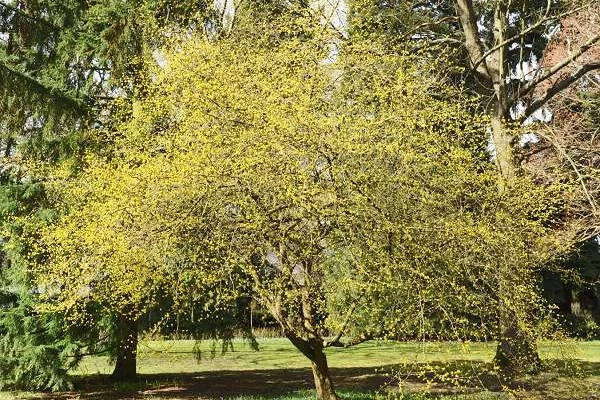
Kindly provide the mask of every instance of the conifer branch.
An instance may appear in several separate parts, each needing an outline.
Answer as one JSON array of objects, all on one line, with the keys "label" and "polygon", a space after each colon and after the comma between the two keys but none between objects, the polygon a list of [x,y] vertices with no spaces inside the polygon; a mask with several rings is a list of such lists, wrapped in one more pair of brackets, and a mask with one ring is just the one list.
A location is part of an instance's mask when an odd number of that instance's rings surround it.
[{"label": "conifer branch", "polygon": [[87,99],[77,98],[69,95],[66,91],[45,85],[34,78],[22,72],[15,69],[0,61],[0,79],[5,82],[6,87],[6,75],[13,77],[23,82],[36,92],[41,93],[50,98],[56,101],[62,102],[72,107],[81,112],[85,112],[87,109]]},{"label": "conifer branch", "polygon": [[31,21],[36,22],[42,24],[47,27],[58,31],[62,29],[62,27],[58,26],[47,20],[41,18],[35,17],[21,10],[16,7],[9,4],[1,0],[0,1],[0,7],[3,7],[8,10],[18,15]]}]

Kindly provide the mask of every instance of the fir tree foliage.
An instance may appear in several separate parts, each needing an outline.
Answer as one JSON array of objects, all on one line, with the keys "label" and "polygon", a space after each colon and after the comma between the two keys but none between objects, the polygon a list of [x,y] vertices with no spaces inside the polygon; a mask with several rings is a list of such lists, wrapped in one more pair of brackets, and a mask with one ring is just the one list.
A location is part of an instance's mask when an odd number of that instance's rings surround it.
[{"label": "fir tree foliage", "polygon": [[[44,206],[45,193],[41,184],[30,182],[21,184],[7,182],[0,186],[0,202],[3,231],[3,252],[0,276],[0,388],[18,388],[64,390],[71,387],[67,374],[68,370],[79,362],[84,353],[97,351],[98,348],[103,348],[107,343],[101,339],[100,329],[101,323],[95,326],[75,327],[66,323],[64,315],[53,313],[42,314],[38,311],[40,291],[33,281],[26,265],[32,262],[29,258],[31,250],[28,246],[25,232],[33,232],[54,219],[56,214]],[[18,215],[22,217],[18,222],[13,218]]]},{"label": "fir tree foliage", "polygon": [[[205,21],[215,17],[212,5],[202,1],[130,1],[105,0],[97,2],[45,0],[39,1],[7,0],[0,3],[0,112],[3,116],[0,129],[3,135],[31,145],[33,139],[51,139],[87,128],[109,123],[106,113],[107,105],[113,98],[131,95],[135,82],[144,71],[144,58],[148,58],[165,37],[160,33],[181,29],[201,29]],[[49,156],[41,149],[38,153],[42,158]]]}]

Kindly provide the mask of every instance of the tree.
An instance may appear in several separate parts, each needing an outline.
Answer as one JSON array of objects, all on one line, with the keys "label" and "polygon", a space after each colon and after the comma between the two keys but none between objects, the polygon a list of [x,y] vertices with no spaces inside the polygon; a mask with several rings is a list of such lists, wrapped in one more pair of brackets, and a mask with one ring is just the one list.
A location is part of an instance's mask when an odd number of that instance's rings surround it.
[{"label": "tree", "polygon": [[[92,150],[103,152],[111,148],[111,129],[121,116],[114,114],[116,100],[137,96],[137,82],[143,80],[147,63],[153,63],[153,52],[173,31],[211,26],[211,31],[217,33],[223,30],[222,15],[214,10],[212,3],[194,0],[170,1],[143,1],[127,2],[108,0],[96,2],[68,2],[52,0],[32,1],[0,1],[0,139],[3,155],[3,191],[8,195],[17,194],[14,188],[19,187],[26,193],[41,192],[41,196],[17,197],[7,200],[14,207],[6,210],[3,243],[20,242],[21,229],[11,229],[12,217],[23,218],[23,209],[35,215],[35,210],[49,206],[44,189],[45,176],[40,171],[32,172],[30,164],[62,162],[69,163],[71,174],[76,174],[85,163],[82,158],[85,152]],[[114,376],[129,379],[135,376],[135,369],[130,366],[134,356],[130,350],[128,355],[119,351]],[[25,279],[15,283],[8,279],[12,276],[28,276],[25,272],[16,275],[9,272],[23,266],[14,262],[3,274],[7,280],[4,286],[8,288],[32,284]],[[118,320],[115,326],[125,327],[130,341],[137,337],[135,322]],[[19,297],[37,288],[30,287],[18,292]],[[0,317],[7,317],[6,324],[16,320],[0,312]],[[22,301],[30,307],[36,296]],[[21,246],[19,251],[29,251],[29,246]],[[44,368],[50,364],[43,362],[37,367]],[[98,321],[106,316],[100,312]],[[120,370],[127,363],[129,368]]]},{"label": "tree", "polygon": [[[490,118],[491,133],[497,169],[503,181],[499,187],[500,192],[510,191],[514,181],[522,174],[520,154],[526,150],[518,146],[522,133],[533,129],[522,126],[529,118],[544,107],[551,99],[587,74],[600,66],[596,61],[592,60],[579,66],[570,73],[560,75],[600,41],[597,29],[585,40],[573,47],[573,51],[549,68],[526,73],[536,58],[545,53],[550,44],[548,32],[567,16],[588,7],[592,10],[598,7],[598,2],[589,2],[580,6],[574,3],[532,2],[508,2],[504,1],[475,3],[469,0],[457,0],[455,4],[464,35],[463,44],[469,58],[470,65],[478,81],[478,91],[482,99],[482,107]],[[506,372],[519,372],[525,365],[540,363],[535,349],[534,338],[525,334],[516,322],[513,313],[507,311],[501,321],[501,333],[496,360]],[[500,282],[507,298],[511,297],[510,290],[510,265],[506,265],[499,273],[506,276],[506,282]],[[570,224],[563,224],[566,243],[572,243],[579,239],[568,233]],[[536,90],[549,82],[549,86],[540,92]]]},{"label": "tree", "polygon": [[[552,120],[538,131],[538,142],[529,146],[524,165],[537,181],[545,182],[558,179],[571,180],[578,189],[572,193],[565,209],[571,219],[579,221],[581,243],[568,260],[567,269],[572,275],[568,280],[551,270],[546,277],[546,284],[559,292],[552,295],[559,304],[560,313],[566,318],[570,333],[580,336],[595,335],[598,318],[597,301],[597,270],[596,266],[597,250],[596,235],[598,231],[597,223],[598,169],[597,157],[599,149],[595,139],[600,121],[598,114],[599,87],[600,81],[592,73],[581,77],[579,81],[565,88],[548,101],[547,107],[552,113]],[[542,68],[550,68],[571,54],[573,44],[587,40],[595,33],[599,15],[583,8],[560,21],[560,30],[553,39],[540,63]],[[600,46],[595,46],[556,76],[543,83],[536,91],[539,96],[559,81],[572,74],[583,64],[591,63],[600,59]],[[571,306],[576,303],[581,303],[581,310]]]},{"label": "tree", "polygon": [[[447,337],[488,336],[499,315],[497,254],[521,261],[515,286],[523,289],[513,309],[519,312],[540,307],[536,293],[531,291],[531,269],[550,257],[553,241],[544,224],[553,217],[547,189],[520,183],[511,196],[498,196],[495,174],[489,172],[480,119],[474,117],[467,98],[447,84],[437,67],[413,55],[400,55],[360,41],[340,48],[336,63],[322,62],[328,55],[330,32],[321,28],[311,13],[300,11],[265,20],[270,35],[260,35],[245,24],[236,37],[212,43],[193,36],[164,50],[165,66],[157,68],[131,118],[120,130],[115,152],[108,157],[89,156],[87,169],[77,180],[54,170],[56,197],[65,201],[60,222],[43,231],[43,249],[47,262],[34,265],[39,284],[46,289],[48,306],[81,318],[85,304],[97,302],[121,315],[140,315],[162,290],[181,300],[190,292],[203,293],[221,305],[240,295],[252,296],[270,311],[292,343],[310,360],[319,399],[336,399],[324,349],[334,346],[349,346],[373,338],[399,337],[410,331],[425,339],[444,329]],[[465,302],[474,306],[465,312]]]},{"label": "tree", "polygon": [[[552,151],[541,153],[547,143],[519,145],[532,136],[536,141],[550,134],[538,124],[530,125],[530,121],[549,111],[543,109],[556,94],[562,92],[597,67],[596,50],[589,48],[597,42],[596,1],[577,4],[570,2],[479,2],[465,1],[417,2],[408,0],[395,2],[357,1],[351,3],[350,34],[375,38],[383,36],[386,43],[400,51],[434,50],[424,53],[435,58],[440,50],[452,54],[449,61],[456,69],[446,68],[449,79],[480,97],[480,111],[490,117],[490,149],[500,177],[499,192],[510,197],[522,189],[514,189],[527,180],[551,188],[558,181],[562,183],[561,190],[548,189],[549,195],[562,197],[563,201],[549,220],[562,238],[561,247],[567,257],[575,243],[594,234],[594,205],[590,203],[589,188],[575,186],[578,173],[570,167],[564,152],[551,144]],[[499,342],[496,362],[506,373],[523,371],[531,365],[540,365],[535,348],[535,329],[527,323],[528,317],[517,322],[515,311],[507,311],[496,336]],[[511,291],[518,282],[511,272],[517,265],[499,266],[505,279],[497,292],[509,309],[516,294]],[[509,257],[501,258],[525,266],[527,257]],[[556,42],[569,42],[569,53],[557,51]],[[539,267],[530,269],[534,276],[546,261],[542,256]],[[582,159],[590,161],[596,151],[588,151]],[[535,278],[524,280],[530,283],[535,291]],[[482,139],[488,139],[489,133],[482,129]],[[560,33],[555,34],[561,22],[564,26]],[[587,172],[590,178],[594,173],[588,167]],[[574,50],[578,43],[582,45],[578,51]]]},{"label": "tree", "polygon": [[[64,315],[56,313],[40,313],[38,309],[40,293],[32,283],[32,278],[27,268],[31,261],[30,257],[35,253],[30,246],[32,242],[29,234],[36,232],[55,218],[54,212],[48,207],[42,185],[29,182],[20,184],[5,176],[0,187],[0,207],[2,211],[2,223],[4,240],[0,276],[0,351],[2,355],[0,363],[0,386],[4,388],[19,388],[63,390],[72,386],[66,375],[68,370],[77,364],[85,354],[92,354],[109,347],[104,333],[107,329],[106,319],[97,319],[95,324],[88,326],[73,326],[66,323]],[[6,174],[15,173],[14,169],[9,169]]]}]

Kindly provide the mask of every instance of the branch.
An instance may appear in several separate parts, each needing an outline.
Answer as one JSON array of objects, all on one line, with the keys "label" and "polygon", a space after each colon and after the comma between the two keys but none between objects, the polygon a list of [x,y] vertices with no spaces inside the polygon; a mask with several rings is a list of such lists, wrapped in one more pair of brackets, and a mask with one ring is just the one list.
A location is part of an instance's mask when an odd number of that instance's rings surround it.
[{"label": "branch", "polygon": [[445,37],[437,39],[432,39],[428,37],[420,38],[410,39],[416,44],[410,50],[414,52],[419,51],[427,46],[430,46],[429,49],[439,48],[440,46],[445,49],[446,48],[453,45],[460,46],[464,45],[464,42],[458,39],[453,38],[449,37]]},{"label": "branch", "polygon": [[314,360],[314,349],[311,345],[310,342],[304,339],[298,335],[292,330],[285,330],[284,333],[287,339],[304,355],[311,360]]},{"label": "branch", "polygon": [[373,339],[375,337],[371,334],[364,334],[360,336],[349,342],[344,343],[339,341],[340,340],[327,342],[327,346],[324,347],[339,347],[348,348]]},{"label": "branch", "polygon": [[227,36],[230,36],[236,24],[238,12],[238,10],[242,4],[244,0],[240,0],[237,6],[236,7],[235,0],[231,0],[233,3],[233,13],[231,17],[231,20],[230,25],[227,30]]},{"label": "branch", "polygon": [[588,228],[579,233],[577,237],[576,237],[579,242],[583,242],[591,239],[594,238],[600,234],[600,226],[592,226]]},{"label": "branch", "polygon": [[340,5],[340,0],[337,0],[335,5],[333,6],[334,5],[330,3],[331,7],[331,11],[327,17],[324,13],[321,13],[321,17],[325,20],[324,21],[323,27],[328,27],[333,28],[333,29],[340,37],[341,40],[346,39],[346,35],[343,32],[336,28],[332,21],[335,13],[340,11],[338,9]]},{"label": "branch", "polygon": [[600,61],[595,61],[582,66],[574,73],[568,77],[555,83],[541,96],[532,102],[525,110],[523,114],[520,118],[523,121],[537,110],[544,106],[547,102],[560,92],[564,90],[577,81],[589,72],[600,69]]},{"label": "branch", "polygon": [[401,35],[399,40],[405,40],[415,35],[413,34],[417,34],[424,28],[433,27],[441,24],[447,21],[456,21],[458,17],[451,16],[447,16],[437,20],[422,23],[417,25]]},{"label": "branch", "polygon": [[539,146],[528,152],[524,154],[520,157],[520,161],[523,161],[535,155],[551,148],[553,147],[551,146]]},{"label": "branch", "polygon": [[325,342],[323,347],[335,346],[335,343],[340,343],[339,341],[343,335],[350,320],[355,311],[358,306],[359,301],[363,296],[366,290],[364,288],[359,295],[355,300],[352,305],[348,310],[341,328],[336,336],[331,340]]},{"label": "branch", "polygon": [[18,15],[35,22],[45,25],[45,26],[58,31],[62,29],[62,27],[56,25],[49,21],[35,17],[5,2],[0,0],[0,6],[5,8],[13,12]]},{"label": "branch", "polygon": [[539,76],[539,77],[528,82],[528,84],[524,86],[523,90],[518,92],[515,101],[521,98],[536,88],[537,85],[553,76],[554,75],[574,61],[590,49],[596,42],[600,41],[600,33],[592,38],[587,42],[580,47],[578,51],[563,60],[557,64],[547,72]]},{"label": "branch", "polygon": [[[456,2],[458,15],[465,35],[465,45],[474,70],[489,81],[492,80],[483,56],[483,48],[479,38],[479,32],[477,26],[472,0],[457,0]],[[474,60],[483,60],[483,62],[477,62]]]},{"label": "branch", "polygon": [[[48,96],[66,103],[78,110],[84,112],[87,108],[84,99],[73,97],[71,96],[63,90],[47,86],[35,79],[22,72],[21,72],[10,67],[1,61],[0,62],[0,70],[4,69],[9,74],[25,82],[39,92],[43,92]],[[1,74],[0,79],[2,79]]]},{"label": "branch", "polygon": [[591,207],[593,216],[596,217],[598,216],[598,210],[596,204],[589,191],[585,180],[576,164],[561,145],[552,139],[552,137],[548,135],[544,135],[546,139],[550,141],[553,146],[557,149],[561,156],[565,158],[570,165],[576,175],[586,199]]},{"label": "branch", "polygon": [[473,69],[474,69],[490,55],[499,49],[511,43],[516,40],[521,38],[536,29],[545,22],[555,19],[558,20],[562,19],[567,16],[575,13],[585,8],[585,6],[581,6],[563,13],[553,16],[548,16],[552,2],[548,0],[546,9],[544,13],[544,17],[526,29],[505,40],[486,51],[480,59],[474,64]]},{"label": "branch", "polygon": [[445,38],[435,39],[428,42],[428,43],[433,45],[442,44],[464,44],[460,40],[449,37],[443,37]]}]

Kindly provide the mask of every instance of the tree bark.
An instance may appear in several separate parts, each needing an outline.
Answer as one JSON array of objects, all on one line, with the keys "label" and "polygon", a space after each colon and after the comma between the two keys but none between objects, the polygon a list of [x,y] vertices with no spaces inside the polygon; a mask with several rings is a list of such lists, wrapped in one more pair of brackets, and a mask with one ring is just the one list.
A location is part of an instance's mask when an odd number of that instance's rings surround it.
[{"label": "tree bark", "polygon": [[326,356],[322,347],[321,347],[314,350],[314,359],[311,360],[311,364],[312,368],[316,391],[318,400],[335,400],[339,399],[335,391],[331,378]]},{"label": "tree bark", "polygon": [[510,183],[517,175],[517,163],[514,150],[513,151],[514,140],[513,136],[507,132],[506,123],[501,116],[490,116],[492,136],[495,152],[495,163],[499,174],[502,180],[499,188],[500,192],[504,192]]},{"label": "tree bark", "polygon": [[121,317],[119,321],[119,343],[118,347],[115,367],[111,377],[113,381],[128,381],[135,380],[137,377],[136,365],[137,355],[138,333],[138,324],[137,320],[133,320],[126,317]]},{"label": "tree bark", "polygon": [[541,360],[538,353],[536,341],[526,336],[517,326],[513,321],[501,321],[502,329],[501,337],[499,341],[494,359],[494,363],[500,370],[504,377],[512,377],[521,375],[525,373],[535,373],[539,372],[541,365]]},{"label": "tree bark", "polygon": [[317,398],[319,400],[339,400],[339,396],[336,394],[330,373],[326,356],[322,342],[322,340],[312,340],[310,341],[302,339],[292,332],[286,331],[285,334],[295,347],[310,360],[313,374]]},{"label": "tree bark", "polygon": [[[536,340],[519,326],[516,316],[510,305],[519,296],[513,292],[514,284],[514,266],[502,264],[498,266],[499,282],[498,293],[502,306],[500,310],[498,346],[494,360],[494,364],[499,368],[502,375],[506,378],[510,378],[527,373],[538,373],[542,364],[537,349]],[[518,165],[514,148],[514,138],[508,129],[505,116],[507,112],[502,101],[498,101],[495,105],[494,114],[490,115],[492,132],[492,138],[496,152],[495,161],[500,179],[498,185],[499,192],[503,193],[510,188],[512,181],[518,176]],[[497,96],[502,100],[503,96]]]}]

